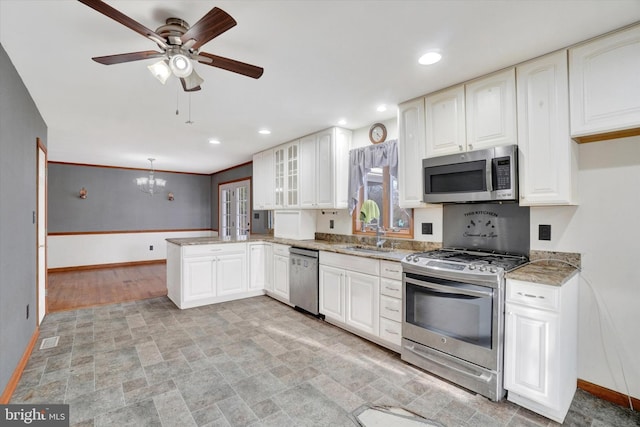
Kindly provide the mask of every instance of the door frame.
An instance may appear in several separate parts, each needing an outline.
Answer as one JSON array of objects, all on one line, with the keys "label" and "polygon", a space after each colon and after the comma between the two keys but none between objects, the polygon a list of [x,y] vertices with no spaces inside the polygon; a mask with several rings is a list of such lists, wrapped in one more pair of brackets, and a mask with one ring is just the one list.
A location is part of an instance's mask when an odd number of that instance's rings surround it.
[{"label": "door frame", "polygon": [[[47,254],[47,241],[48,219],[47,211],[48,203],[48,193],[47,189],[48,185],[47,179],[48,163],[48,159],[47,148],[42,142],[40,138],[36,138],[37,145],[36,149],[37,153],[36,158],[36,253],[36,307],[37,307],[35,319],[37,327],[39,326],[41,317],[44,318],[48,311],[47,302],[48,277]],[[44,253],[42,260],[40,256],[40,232],[42,227],[44,227]],[[41,156],[44,156],[44,181],[42,189],[40,185],[40,166]],[[44,191],[43,206],[40,203],[40,191]],[[41,287],[41,269],[44,273],[44,280],[42,290]],[[44,292],[43,306],[41,306],[40,300],[41,292]],[[40,218],[41,209],[44,209],[42,222]]]},{"label": "door frame", "polygon": [[218,230],[219,236],[223,233],[222,226],[222,213],[223,203],[221,195],[223,187],[229,186],[233,184],[239,184],[233,187],[240,187],[242,183],[246,181],[248,186],[247,197],[247,218],[249,222],[248,226],[249,228],[248,233],[250,233],[252,225],[252,188],[253,186],[251,177],[245,177],[232,180],[226,182],[218,183],[217,199],[218,201]]}]

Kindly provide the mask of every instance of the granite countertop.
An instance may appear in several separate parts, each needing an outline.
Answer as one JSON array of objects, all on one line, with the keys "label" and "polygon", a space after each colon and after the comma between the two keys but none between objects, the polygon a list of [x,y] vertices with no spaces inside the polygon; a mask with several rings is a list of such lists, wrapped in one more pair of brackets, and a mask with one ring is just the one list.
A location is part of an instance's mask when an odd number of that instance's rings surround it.
[{"label": "granite countertop", "polygon": [[[299,240],[276,238],[271,235],[250,234],[247,239],[242,240],[217,237],[171,238],[166,241],[181,246],[251,242],[270,242],[314,250],[325,251],[370,258],[400,262],[406,255],[416,252],[416,249],[393,249],[385,248],[378,250],[371,246],[354,243],[348,243],[341,241],[317,240]],[[545,252],[531,251],[531,262],[508,273],[506,278],[554,286],[561,286],[569,280],[572,276],[578,272],[577,268],[561,261],[565,259],[573,265],[580,266],[580,259],[579,254],[566,254],[551,252]],[[548,260],[549,256],[558,260]]]},{"label": "granite countertop", "polygon": [[565,283],[578,272],[577,268],[568,264],[558,261],[533,261],[506,274],[507,279],[512,279],[554,286],[561,286]]},{"label": "granite countertop", "polygon": [[399,261],[407,255],[415,252],[414,250],[394,249],[384,248],[381,250],[377,250],[373,247],[351,243],[324,241],[326,240],[299,240],[276,238],[270,235],[260,235],[252,234],[245,240],[231,239],[227,240],[220,237],[171,238],[167,239],[167,242],[181,246],[212,244],[241,243],[244,242],[266,242],[282,244],[307,249],[340,253],[345,254],[392,261]]}]

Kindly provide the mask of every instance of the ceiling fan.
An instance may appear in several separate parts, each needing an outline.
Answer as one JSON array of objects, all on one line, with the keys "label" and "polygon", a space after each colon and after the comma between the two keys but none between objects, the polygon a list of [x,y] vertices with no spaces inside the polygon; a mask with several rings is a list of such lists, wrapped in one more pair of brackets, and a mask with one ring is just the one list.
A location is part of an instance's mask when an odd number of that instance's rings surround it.
[{"label": "ceiling fan", "polygon": [[184,90],[188,92],[201,90],[200,84],[204,81],[194,70],[192,61],[219,68],[257,79],[263,74],[263,68],[231,59],[199,51],[201,46],[235,26],[237,22],[226,12],[216,7],[211,10],[197,22],[193,26],[189,26],[184,20],[177,18],[168,18],[165,24],[153,31],[100,0],[77,0],[89,7],[129,28],[156,43],[161,51],[152,50],[97,57],[91,58],[96,62],[106,65],[110,65],[134,61],[156,58],[162,58],[160,61],[148,67],[154,75],[164,84],[172,74],[179,78]]}]

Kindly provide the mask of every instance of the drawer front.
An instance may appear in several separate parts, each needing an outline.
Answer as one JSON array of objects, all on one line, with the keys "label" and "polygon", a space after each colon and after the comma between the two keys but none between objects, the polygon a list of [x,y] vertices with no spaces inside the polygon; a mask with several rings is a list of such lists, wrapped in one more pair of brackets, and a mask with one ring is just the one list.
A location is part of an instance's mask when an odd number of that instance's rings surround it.
[{"label": "drawer front", "polygon": [[401,345],[401,340],[402,336],[401,331],[401,323],[384,318],[380,317],[380,327],[379,336],[384,340],[399,346]]},{"label": "drawer front", "polygon": [[241,252],[246,251],[246,243],[227,243],[225,244],[213,244],[195,245],[191,245],[183,246],[182,250],[183,252],[183,256],[194,256],[211,255],[215,255],[223,253],[236,252],[240,251]]},{"label": "drawer front", "polygon": [[365,257],[363,256],[356,256],[340,254],[331,252],[321,251],[320,254],[320,265],[326,265],[366,274],[378,276],[380,271],[380,264],[379,260]]},{"label": "drawer front", "polygon": [[398,280],[393,280],[386,278],[382,278],[381,281],[380,293],[387,296],[400,299],[402,298],[402,282]]},{"label": "drawer front", "polygon": [[528,306],[557,311],[559,307],[560,288],[555,286],[545,285],[508,279],[506,285],[506,301],[509,302],[521,304]]},{"label": "drawer front", "polygon": [[401,322],[402,318],[402,299],[393,298],[383,295],[380,298],[380,316],[384,317],[397,322]]},{"label": "drawer front", "polygon": [[381,272],[380,273],[381,277],[398,280],[402,280],[402,267],[400,263],[385,260],[381,260],[380,263]]},{"label": "drawer front", "polygon": [[273,254],[288,257],[289,255],[289,248],[291,248],[287,245],[277,244],[273,244]]}]

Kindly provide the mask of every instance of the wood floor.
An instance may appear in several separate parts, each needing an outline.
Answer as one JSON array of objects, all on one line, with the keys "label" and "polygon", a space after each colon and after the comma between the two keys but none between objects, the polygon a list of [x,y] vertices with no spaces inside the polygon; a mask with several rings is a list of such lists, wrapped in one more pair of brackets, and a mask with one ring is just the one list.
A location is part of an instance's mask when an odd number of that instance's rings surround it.
[{"label": "wood floor", "polygon": [[167,295],[166,278],[166,263],[161,263],[132,266],[112,267],[103,269],[81,270],[62,272],[49,272],[48,277],[48,293],[47,304],[48,312],[62,311],[123,302],[139,300]]}]

